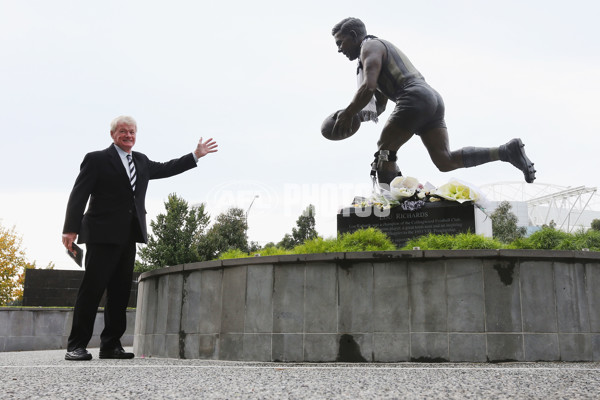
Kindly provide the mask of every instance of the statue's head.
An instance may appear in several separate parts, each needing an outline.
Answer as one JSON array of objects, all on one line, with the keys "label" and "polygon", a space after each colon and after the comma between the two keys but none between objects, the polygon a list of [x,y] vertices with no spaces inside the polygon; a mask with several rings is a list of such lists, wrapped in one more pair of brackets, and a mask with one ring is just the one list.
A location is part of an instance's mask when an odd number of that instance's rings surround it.
[{"label": "statue's head", "polygon": [[335,25],[332,30],[332,35],[335,36],[339,31],[343,34],[347,34],[351,32],[351,31],[355,31],[357,35],[363,38],[367,35],[365,24],[358,18],[349,17],[344,19]]},{"label": "statue's head", "polygon": [[356,60],[360,55],[360,44],[367,34],[365,24],[359,19],[350,17],[341,21],[334,26],[332,30],[332,34],[338,48],[338,52],[342,53],[347,56],[351,60]]}]

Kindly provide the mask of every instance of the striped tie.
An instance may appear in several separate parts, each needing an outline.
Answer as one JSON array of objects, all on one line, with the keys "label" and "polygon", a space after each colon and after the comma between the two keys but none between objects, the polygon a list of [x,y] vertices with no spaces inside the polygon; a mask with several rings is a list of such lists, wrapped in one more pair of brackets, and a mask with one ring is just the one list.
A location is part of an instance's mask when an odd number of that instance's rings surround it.
[{"label": "striped tie", "polygon": [[127,155],[128,163],[129,164],[130,180],[131,186],[133,191],[135,191],[136,183],[136,171],[135,166],[133,162],[132,157],[131,155]]}]

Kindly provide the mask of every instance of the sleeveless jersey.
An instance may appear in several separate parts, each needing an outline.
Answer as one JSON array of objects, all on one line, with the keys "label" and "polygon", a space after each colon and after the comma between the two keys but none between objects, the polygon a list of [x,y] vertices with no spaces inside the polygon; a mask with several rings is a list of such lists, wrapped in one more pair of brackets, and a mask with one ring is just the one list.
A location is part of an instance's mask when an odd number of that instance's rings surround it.
[{"label": "sleeveless jersey", "polygon": [[393,101],[397,101],[398,97],[402,94],[405,85],[416,80],[420,80],[424,81],[424,78],[411,62],[408,57],[390,42],[377,38],[371,40],[377,40],[385,46],[387,54],[382,66],[381,72],[378,79],[378,89],[387,97]]}]

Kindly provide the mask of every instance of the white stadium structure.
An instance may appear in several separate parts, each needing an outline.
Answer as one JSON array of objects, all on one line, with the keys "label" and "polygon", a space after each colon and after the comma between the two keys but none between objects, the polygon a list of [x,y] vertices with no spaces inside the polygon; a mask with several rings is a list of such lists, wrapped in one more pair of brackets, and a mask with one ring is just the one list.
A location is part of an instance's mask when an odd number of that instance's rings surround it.
[{"label": "white stadium structure", "polygon": [[508,201],[512,207],[512,211],[518,218],[518,225],[526,227],[530,233],[538,229],[543,225],[548,225],[553,221],[558,229],[568,232],[574,232],[580,229],[589,230],[593,219],[600,219],[600,196],[597,192],[597,188],[584,186],[570,187],[541,183],[528,184],[523,182],[499,182],[497,183],[483,185],[479,188],[489,202],[489,214],[493,211],[501,201]]}]

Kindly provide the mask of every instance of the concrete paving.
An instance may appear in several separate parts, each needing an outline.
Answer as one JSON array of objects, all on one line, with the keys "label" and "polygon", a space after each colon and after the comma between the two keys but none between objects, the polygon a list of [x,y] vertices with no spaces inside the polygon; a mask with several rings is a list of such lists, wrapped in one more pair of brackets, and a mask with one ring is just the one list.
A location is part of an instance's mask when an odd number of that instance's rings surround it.
[{"label": "concrete paving", "polygon": [[546,399],[597,399],[600,392],[600,363],[518,363],[484,364],[451,363],[435,364],[402,363],[312,364],[260,363],[149,358],[136,358],[132,360],[99,360],[98,349],[90,349],[94,359],[86,362],[69,362],[64,360],[65,350],[16,352],[0,353],[0,399],[127,399],[131,398],[160,399]]}]

